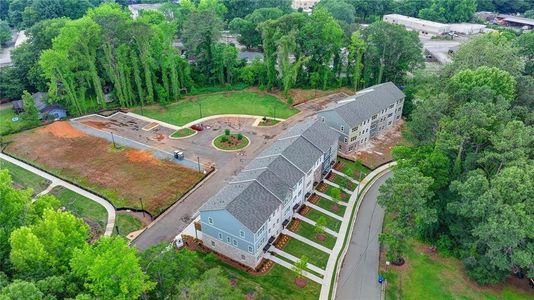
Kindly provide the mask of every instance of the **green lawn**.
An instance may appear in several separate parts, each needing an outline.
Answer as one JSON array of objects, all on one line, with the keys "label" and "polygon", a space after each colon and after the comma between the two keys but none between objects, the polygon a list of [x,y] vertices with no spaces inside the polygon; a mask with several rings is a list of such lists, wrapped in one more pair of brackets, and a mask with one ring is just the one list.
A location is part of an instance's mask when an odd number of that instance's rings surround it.
[{"label": "green lawn", "polygon": [[363,179],[366,175],[370,173],[369,169],[362,165],[361,161],[357,161],[353,162],[349,160],[338,157],[338,161],[342,162],[343,163],[343,167],[342,172],[347,175],[355,179],[355,180],[359,180]]},{"label": "green lawn", "polygon": [[[237,279],[237,283],[236,288],[239,288],[244,294],[249,293],[256,293],[256,299],[296,299],[301,300],[318,299],[319,297],[321,286],[313,281],[309,280],[305,288],[299,288],[294,283],[296,277],[295,273],[281,266],[275,264],[269,272],[263,275],[251,275],[228,264],[211,254],[197,252],[199,260],[194,264],[200,272],[204,272],[213,267],[221,267],[227,277]],[[189,251],[184,249],[183,251]]]},{"label": "green lawn", "polygon": [[505,299],[511,300],[528,299],[534,299],[533,294],[521,290],[509,284],[495,288],[489,287],[480,287],[466,277],[460,261],[454,258],[445,258],[438,255],[430,255],[424,250],[429,247],[415,241],[406,256],[406,266],[400,269],[396,268],[390,270],[385,276],[388,280],[387,299],[486,299],[490,300]]},{"label": "green lawn", "polygon": [[346,207],[342,205],[337,204],[338,210],[336,211],[335,212],[332,208],[332,207],[335,203],[333,201],[322,198],[320,198],[320,199],[315,205],[320,207],[331,212],[340,216],[343,217],[346,209]]},{"label": "green lawn", "polygon": [[324,252],[294,238],[290,238],[290,239],[287,243],[282,250],[300,259],[304,255],[308,257],[310,263],[320,268],[325,269],[329,258],[329,254]]},{"label": "green lawn", "polygon": [[[278,258],[291,264],[294,264],[294,262],[278,254],[274,253],[272,255]],[[323,278],[323,275],[318,273],[314,271],[313,271],[307,267],[303,269],[304,270],[314,275],[315,275],[320,278]]]},{"label": "green lawn", "polygon": [[258,123],[258,126],[273,126],[279,123],[280,122],[279,120],[271,119],[266,119],[268,120],[264,121],[263,120]]},{"label": "green lawn", "polygon": [[178,130],[171,135],[171,137],[176,138],[182,138],[190,136],[196,133],[194,132],[197,132],[192,129],[188,128],[183,128],[179,130]]},{"label": "green lawn", "polygon": [[46,189],[46,188],[50,183],[48,180],[7,161],[0,159],[0,169],[7,169],[12,178],[15,187],[23,189],[29,188],[33,189],[34,195],[39,193]]},{"label": "green lawn", "polygon": [[332,230],[336,232],[338,232],[342,222],[341,221],[330,216],[324,214],[316,210],[312,209],[304,216],[312,220],[316,221],[322,216],[326,217],[327,223],[327,227]]},{"label": "green lawn", "polygon": [[[272,116],[274,111],[277,118],[287,118],[297,113],[298,110],[287,105],[273,96],[267,94],[263,95],[254,92],[244,91],[235,91],[226,93],[207,94],[196,96],[194,101],[190,100],[186,100],[177,102],[164,107],[157,105],[148,106],[143,108],[143,112],[144,116],[179,126],[181,126],[201,118],[200,113],[202,109],[202,117],[224,114],[242,114],[264,116]],[[137,108],[132,111],[141,115],[141,109]]]},{"label": "green lawn", "polygon": [[317,234],[315,231],[315,227],[312,225],[308,223],[302,221],[299,226],[298,230],[296,233],[316,243],[331,249],[333,248],[336,242],[336,238],[330,234],[324,233],[326,237],[325,241],[321,241],[317,239]]},{"label": "green lawn", "polygon": [[10,109],[4,109],[0,110],[0,135],[5,135],[17,132],[23,130],[32,126],[31,122],[24,120],[19,115],[19,120],[16,122],[12,122],[13,117],[18,116],[12,111],[14,110]]},{"label": "green lawn", "polygon": [[[142,222],[138,219],[134,217],[124,213],[117,213],[116,216],[115,222],[115,226],[118,226],[120,235],[125,237],[130,233],[139,230],[143,228],[143,226]],[[114,228],[114,234],[116,234],[116,230]]]},{"label": "green lawn", "polygon": [[352,191],[356,189],[356,184],[345,177],[340,175],[336,174],[333,180],[329,180],[347,189]]},{"label": "green lawn", "polygon": [[101,234],[104,233],[107,222],[107,210],[101,205],[83,196],[61,186],[56,186],[49,192],[56,196],[60,201],[62,206],[79,218],[88,219],[89,222],[98,224],[99,228],[98,232]]}]

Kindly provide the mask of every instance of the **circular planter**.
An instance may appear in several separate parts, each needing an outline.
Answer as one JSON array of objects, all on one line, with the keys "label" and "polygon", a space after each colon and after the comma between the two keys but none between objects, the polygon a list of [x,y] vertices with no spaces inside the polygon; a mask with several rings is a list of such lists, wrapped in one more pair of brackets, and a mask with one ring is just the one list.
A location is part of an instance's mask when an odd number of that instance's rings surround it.
[{"label": "circular planter", "polygon": [[[246,148],[250,145],[250,141],[244,134],[241,140],[237,139],[238,134],[233,134],[227,135],[223,134],[211,140],[213,147],[221,151],[230,152],[240,151]],[[226,143],[222,141],[225,136],[229,139]]]}]

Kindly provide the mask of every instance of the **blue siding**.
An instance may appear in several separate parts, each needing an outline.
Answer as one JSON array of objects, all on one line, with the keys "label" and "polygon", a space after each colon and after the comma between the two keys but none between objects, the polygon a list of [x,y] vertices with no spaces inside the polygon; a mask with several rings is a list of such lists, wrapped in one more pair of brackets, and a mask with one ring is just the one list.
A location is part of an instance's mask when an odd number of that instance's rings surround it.
[{"label": "blue siding", "polygon": [[[247,252],[249,252],[248,246],[252,246],[252,254],[256,254],[256,249],[254,246],[255,242],[253,233],[236,219],[226,210],[218,210],[214,211],[201,211],[200,214],[202,226],[202,233],[207,234],[214,238],[221,241],[220,237],[222,237],[222,241],[235,247],[234,240],[237,242],[237,248]],[[208,223],[210,218],[213,220],[213,224]],[[240,236],[242,231],[244,233],[244,237]],[[228,243],[228,238],[230,239],[230,243]]]}]

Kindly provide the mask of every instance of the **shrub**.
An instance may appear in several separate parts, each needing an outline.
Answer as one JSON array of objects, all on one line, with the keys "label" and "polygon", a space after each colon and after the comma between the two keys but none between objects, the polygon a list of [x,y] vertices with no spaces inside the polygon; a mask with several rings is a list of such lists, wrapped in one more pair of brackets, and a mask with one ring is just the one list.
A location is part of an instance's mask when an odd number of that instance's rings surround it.
[{"label": "shrub", "polygon": [[224,131],[226,136],[229,136],[230,134],[230,130],[229,129],[225,129],[225,131]]},{"label": "shrub", "polygon": [[221,142],[227,142],[228,141],[228,137],[226,135],[221,138]]},{"label": "shrub", "polygon": [[242,132],[241,134],[240,132],[237,136],[238,141],[239,140],[242,140],[243,138]]}]

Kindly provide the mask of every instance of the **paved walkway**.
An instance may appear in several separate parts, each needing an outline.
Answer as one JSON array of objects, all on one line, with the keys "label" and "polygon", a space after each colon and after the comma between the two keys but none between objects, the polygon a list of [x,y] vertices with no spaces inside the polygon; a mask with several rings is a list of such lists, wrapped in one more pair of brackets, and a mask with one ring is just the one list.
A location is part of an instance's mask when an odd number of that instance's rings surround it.
[{"label": "paved walkway", "polygon": [[[299,219],[313,226],[315,226],[316,222],[310,219],[305,217],[298,213],[295,213],[294,218]],[[337,238],[337,232],[334,231],[328,228],[324,228],[325,232]]]},{"label": "paved walkway", "polygon": [[[360,215],[358,212],[361,202],[357,202],[359,193],[354,192],[349,199],[347,209],[346,209],[342,224],[338,233],[338,237],[335,245],[331,252],[325,271],[324,282],[321,289],[320,299],[328,299],[332,283],[332,278],[338,278],[342,264],[335,264],[340,256],[340,262],[342,262],[348,250],[348,247],[344,247],[344,240],[347,235],[352,235],[352,233],[355,228],[354,223]],[[366,176],[360,183],[358,189],[359,190],[363,189],[369,182],[371,184],[360,192],[366,194],[370,188],[377,187],[374,183],[376,181],[380,178],[380,174],[387,172],[391,166],[395,164],[395,162],[391,162],[376,169]],[[334,285],[332,289],[334,295],[336,295],[336,289],[338,284],[338,280],[333,280]],[[354,210],[357,217],[352,220],[352,224],[349,224],[350,216]],[[358,297],[351,293],[348,299],[368,299]],[[375,280],[374,275],[365,274],[365,271],[362,271],[363,276],[370,276]],[[351,284],[349,279],[347,284]],[[378,264],[375,269],[378,270]],[[360,273],[359,270],[354,273]],[[365,214],[363,211],[361,215]],[[361,229],[358,227],[357,231]],[[374,299],[373,297],[369,299]]]},{"label": "paved walkway", "polygon": [[0,158],[10,162],[48,180],[52,182],[49,187],[59,185],[64,187],[92,200],[98,203],[104,207],[107,211],[108,218],[106,228],[104,235],[109,237],[112,233],[114,228],[115,218],[115,208],[106,200],[96,195],[78,187],[72,184],[50,174],[40,170],[34,167],[19,160],[13,158],[0,152]]},{"label": "paved walkway", "polygon": [[[271,246],[269,250],[270,251],[275,253],[285,258],[290,260],[295,263],[296,262],[300,259],[288,253],[273,246]],[[310,263],[307,263],[307,268],[308,268],[312,271],[313,271],[322,275],[324,275],[325,271],[322,269]]]},{"label": "paved walkway", "polygon": [[38,197],[46,194],[50,192],[54,187],[58,186],[57,183],[52,182],[47,188],[35,196],[33,200],[32,201],[32,202],[36,201]]},{"label": "paved walkway", "polygon": [[[276,263],[292,271],[293,271],[293,265],[286,261],[275,256],[270,254],[266,254],[264,257],[267,259],[271,260]],[[322,279],[315,275],[303,270],[302,273],[307,278],[320,284],[323,284],[323,279]]]},{"label": "paved walkway", "polygon": [[340,216],[322,208],[308,201],[304,203],[306,204],[305,205],[318,211],[322,213],[338,220],[343,221],[343,217]]},{"label": "paved walkway", "polygon": [[356,184],[360,183],[358,181],[349,176],[348,176],[345,174],[334,169],[332,169],[332,172],[345,178],[348,179],[354,183]]},{"label": "paved walkway", "polygon": [[331,250],[326,247],[325,247],[302,236],[289,230],[285,229],[281,232],[284,234],[291,237],[296,239],[311,246],[328,254],[332,253],[331,252]]}]

